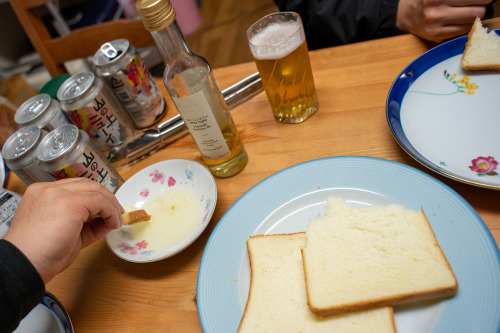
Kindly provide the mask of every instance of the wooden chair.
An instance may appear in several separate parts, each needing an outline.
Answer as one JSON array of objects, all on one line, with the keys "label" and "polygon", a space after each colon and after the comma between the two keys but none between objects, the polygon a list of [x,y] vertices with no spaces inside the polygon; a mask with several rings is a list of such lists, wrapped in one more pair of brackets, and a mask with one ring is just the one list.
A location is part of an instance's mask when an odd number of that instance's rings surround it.
[{"label": "wooden chair", "polygon": [[142,21],[131,19],[119,19],[76,29],[72,31],[67,35],[60,37],[52,38],[48,30],[37,11],[37,8],[53,1],[54,0],[9,0],[11,5],[24,29],[33,46],[40,56],[42,61],[52,77],[67,73],[64,63],[68,61],[92,56],[99,48],[102,44],[116,39],[123,38],[127,39],[130,43],[136,47],[154,46],[155,44],[150,34],[144,27]]}]

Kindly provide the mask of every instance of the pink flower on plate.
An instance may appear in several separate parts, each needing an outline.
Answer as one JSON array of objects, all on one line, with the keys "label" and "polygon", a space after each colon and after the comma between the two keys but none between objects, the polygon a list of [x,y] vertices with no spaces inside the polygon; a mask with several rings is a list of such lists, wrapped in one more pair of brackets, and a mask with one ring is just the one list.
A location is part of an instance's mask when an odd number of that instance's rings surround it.
[{"label": "pink flower on plate", "polygon": [[146,188],[140,192],[139,195],[143,197],[147,197],[149,194],[149,189]]},{"label": "pink flower on plate", "polygon": [[164,174],[159,172],[158,170],[154,170],[150,175],[152,178],[152,182],[154,183],[161,182],[159,183],[164,184],[165,179],[164,178]]},{"label": "pink flower on plate", "polygon": [[148,244],[145,240],[141,240],[143,241],[136,243],[136,247],[138,247],[138,249],[146,249],[146,248]]},{"label": "pink flower on plate", "polygon": [[172,177],[169,177],[168,182],[168,186],[171,187],[175,185],[176,184],[176,180]]},{"label": "pink flower on plate", "polygon": [[132,255],[138,254],[137,253],[138,248],[135,246],[131,246],[125,243],[122,243],[118,245],[119,250],[124,253],[128,253]]},{"label": "pink flower on plate", "polygon": [[487,157],[479,157],[475,159],[472,160],[472,164],[473,165],[469,166],[470,170],[476,172],[481,175],[490,174],[497,168],[498,164],[498,163],[493,157],[489,156]]}]

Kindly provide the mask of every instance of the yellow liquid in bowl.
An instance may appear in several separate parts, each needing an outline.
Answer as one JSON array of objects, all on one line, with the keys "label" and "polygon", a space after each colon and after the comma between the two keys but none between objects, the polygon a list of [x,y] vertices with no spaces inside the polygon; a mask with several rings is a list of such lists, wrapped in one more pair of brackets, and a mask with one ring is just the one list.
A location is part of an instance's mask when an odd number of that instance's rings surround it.
[{"label": "yellow liquid in bowl", "polygon": [[162,250],[172,248],[181,243],[192,234],[200,222],[201,216],[201,200],[195,192],[187,188],[177,187],[160,192],[146,201],[142,208],[151,216],[151,222],[137,224],[132,229],[134,239],[141,241],[144,240],[148,245],[148,250]]}]

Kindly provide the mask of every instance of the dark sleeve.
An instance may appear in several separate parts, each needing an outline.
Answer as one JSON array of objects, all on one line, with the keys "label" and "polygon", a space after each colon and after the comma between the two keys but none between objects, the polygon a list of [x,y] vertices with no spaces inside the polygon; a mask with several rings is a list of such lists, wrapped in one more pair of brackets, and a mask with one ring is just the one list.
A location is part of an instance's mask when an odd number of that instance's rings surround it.
[{"label": "dark sleeve", "polygon": [[295,11],[300,15],[303,22],[308,46],[310,50],[368,40],[378,38],[391,36],[399,34],[396,25],[396,20],[398,0],[274,0],[280,11]]},{"label": "dark sleeve", "polygon": [[8,241],[0,239],[0,332],[11,332],[18,326],[20,321],[39,303],[43,297],[45,291],[45,287],[43,281],[37,271],[23,253]]}]

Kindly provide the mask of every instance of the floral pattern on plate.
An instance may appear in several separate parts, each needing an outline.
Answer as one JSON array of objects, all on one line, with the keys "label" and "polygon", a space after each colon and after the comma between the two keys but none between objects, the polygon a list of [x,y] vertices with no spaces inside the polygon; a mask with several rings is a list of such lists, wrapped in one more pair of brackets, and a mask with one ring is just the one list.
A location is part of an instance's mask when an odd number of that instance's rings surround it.
[{"label": "floral pattern on plate", "polygon": [[500,153],[500,132],[497,125],[500,120],[497,106],[500,102],[500,95],[497,90],[499,73],[467,72],[461,66],[461,58],[460,47],[450,47],[454,55],[446,56],[431,51],[408,66],[399,77],[389,93],[387,107],[388,112],[387,116],[393,132],[401,145],[416,159],[433,170],[451,178],[477,186],[500,189],[500,178],[497,164]]},{"label": "floral pattern on plate", "polygon": [[476,172],[478,176],[482,177],[483,176],[499,176],[497,172],[495,170],[497,169],[498,163],[492,156],[484,157],[479,156],[471,161],[472,165],[470,166],[469,167],[471,171]]},{"label": "floral pattern on plate", "polygon": [[147,262],[160,260],[176,254],[191,244],[201,234],[208,224],[214,211],[217,199],[217,192],[215,180],[206,167],[197,162],[179,159],[160,162],[145,168],[128,179],[116,193],[117,197],[121,204],[132,206],[137,209],[141,208],[148,199],[153,197],[158,193],[170,188],[184,187],[194,191],[201,200],[201,217],[196,230],[179,245],[172,248],[160,249],[149,247],[148,239],[136,239],[132,228],[122,228],[113,231],[106,235],[106,241],[111,250],[118,256],[126,260],[136,262]]},{"label": "floral pattern on plate", "polygon": [[449,92],[442,93],[436,92],[421,91],[415,90],[408,91],[414,93],[419,93],[433,95],[452,95],[458,93],[464,93],[468,95],[474,95],[476,90],[480,87],[478,85],[470,81],[470,76],[463,76],[459,79],[457,79],[459,75],[455,73],[456,74],[449,74],[448,70],[444,70],[444,74],[443,75],[446,80],[451,83],[456,87],[456,90]]}]

